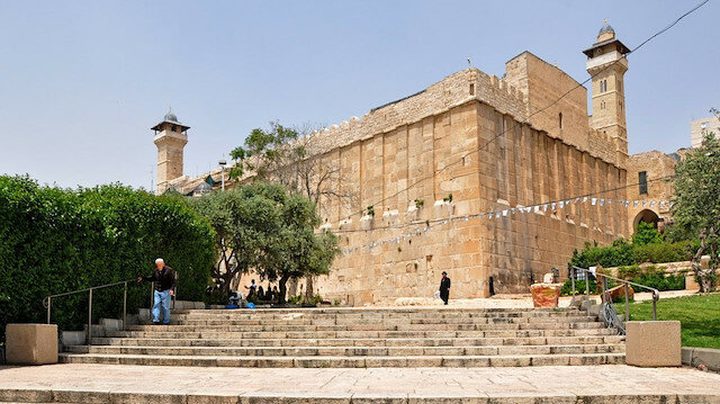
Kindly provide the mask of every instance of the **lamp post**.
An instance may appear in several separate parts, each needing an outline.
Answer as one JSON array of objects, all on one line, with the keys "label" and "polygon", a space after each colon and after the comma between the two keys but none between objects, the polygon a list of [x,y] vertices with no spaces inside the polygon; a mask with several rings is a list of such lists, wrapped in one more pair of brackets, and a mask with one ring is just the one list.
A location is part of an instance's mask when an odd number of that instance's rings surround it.
[{"label": "lamp post", "polygon": [[225,179],[224,174],[225,168],[227,164],[226,160],[223,159],[218,162],[221,168],[221,189],[224,193],[225,187]]}]

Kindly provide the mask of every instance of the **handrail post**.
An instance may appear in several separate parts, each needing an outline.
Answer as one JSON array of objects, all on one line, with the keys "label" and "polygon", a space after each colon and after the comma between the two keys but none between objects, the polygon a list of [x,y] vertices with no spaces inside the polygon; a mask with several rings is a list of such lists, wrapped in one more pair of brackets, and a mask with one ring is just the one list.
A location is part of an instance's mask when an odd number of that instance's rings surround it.
[{"label": "handrail post", "polygon": [[127,298],[128,284],[126,281],[124,284],[123,306],[123,330],[127,330]]},{"label": "handrail post", "polygon": [[657,307],[656,309],[657,302],[659,299],[659,293],[655,291],[653,291],[653,321],[657,321]]},{"label": "handrail post", "polygon": [[629,315],[630,317],[629,310],[629,284],[625,283],[624,282],[625,302],[625,322],[629,321]]},{"label": "handrail post", "polygon": [[589,284],[590,279],[589,278],[590,273],[586,269],[585,273],[585,277],[586,289],[586,296],[589,298],[590,295]]},{"label": "handrail post", "polygon": [[48,297],[47,314],[47,324],[50,324],[51,322],[51,310],[52,298],[50,297]]},{"label": "handrail post", "polygon": [[89,298],[88,319],[88,324],[87,341],[87,345],[90,346],[91,345],[92,333],[92,308],[93,292],[93,288],[89,289]]},{"label": "handrail post", "polygon": [[572,289],[572,295],[575,296],[576,294],[576,286],[575,284],[576,270],[574,266],[571,266],[570,270],[570,274]]}]

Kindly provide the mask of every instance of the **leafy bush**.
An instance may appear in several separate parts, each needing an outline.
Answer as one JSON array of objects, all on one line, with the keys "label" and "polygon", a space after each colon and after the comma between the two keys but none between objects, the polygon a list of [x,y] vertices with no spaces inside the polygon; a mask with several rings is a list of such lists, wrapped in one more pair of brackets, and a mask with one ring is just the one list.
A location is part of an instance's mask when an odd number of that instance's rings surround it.
[{"label": "leafy bush", "polygon": [[681,290],[685,289],[685,276],[682,274],[666,274],[664,267],[651,266],[641,267],[636,265],[618,268],[618,274],[620,278],[632,281],[636,283],[663,291],[670,290]]},{"label": "leafy bush", "polygon": [[[0,294],[10,299],[0,299],[0,334],[8,322],[45,322],[46,311],[42,303],[44,296],[136,278],[137,273],[149,274],[155,257],[162,256],[178,272],[178,299],[201,300],[204,296],[214,258],[213,231],[208,222],[197,214],[179,197],[159,197],[118,184],[87,189],[71,190],[40,186],[28,177],[0,176]],[[62,329],[79,328],[87,321],[87,294],[80,294],[53,299],[53,319]],[[93,298],[94,319],[109,315],[118,319],[122,309],[122,286],[95,291]],[[149,288],[131,285],[128,295],[128,310],[133,311],[149,302]]]},{"label": "leafy bush", "polygon": [[635,232],[632,237],[632,244],[636,246],[651,244],[662,243],[663,240],[661,235],[652,223],[640,222]]},{"label": "leafy bush", "polygon": [[663,242],[644,244],[636,244],[628,242],[622,239],[617,239],[612,245],[601,247],[596,244],[586,243],[582,251],[575,250],[569,264],[583,268],[600,265],[606,268],[611,267],[628,266],[647,262],[658,263],[684,261],[691,260],[697,245],[697,241],[682,241],[674,243]]}]

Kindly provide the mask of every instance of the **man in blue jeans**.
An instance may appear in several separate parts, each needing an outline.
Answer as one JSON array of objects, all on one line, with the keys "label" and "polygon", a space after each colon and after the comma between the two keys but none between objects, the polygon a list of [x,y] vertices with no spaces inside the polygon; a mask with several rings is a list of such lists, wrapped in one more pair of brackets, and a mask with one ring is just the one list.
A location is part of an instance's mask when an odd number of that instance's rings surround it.
[{"label": "man in blue jeans", "polygon": [[149,281],[154,282],[154,295],[152,313],[152,322],[155,326],[160,324],[160,308],[162,305],[163,315],[163,324],[170,324],[170,306],[171,298],[174,294],[175,282],[175,275],[174,271],[171,267],[167,266],[161,257],[155,260],[156,268],[151,276],[146,277],[138,276],[138,283],[145,281]]}]

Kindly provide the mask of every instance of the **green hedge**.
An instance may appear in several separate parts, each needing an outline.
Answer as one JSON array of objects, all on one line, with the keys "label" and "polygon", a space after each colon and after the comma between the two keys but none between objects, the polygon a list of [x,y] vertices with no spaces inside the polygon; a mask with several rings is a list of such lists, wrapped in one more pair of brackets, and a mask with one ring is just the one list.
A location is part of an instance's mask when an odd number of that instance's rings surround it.
[{"label": "green hedge", "polygon": [[[651,266],[641,267],[636,264],[631,266],[618,267],[618,274],[620,278],[632,281],[639,284],[657,289],[661,291],[674,290],[685,290],[685,276],[682,274],[665,274],[665,267]],[[643,292],[646,290],[639,290],[638,291]]]},{"label": "green hedge", "polygon": [[[45,296],[134,278],[139,273],[150,274],[155,257],[163,257],[179,274],[178,299],[203,300],[214,258],[213,231],[208,222],[192,210],[180,196],[157,197],[146,192],[119,185],[111,185],[88,189],[70,190],[41,186],[27,177],[0,176],[0,298],[0,321],[0,341],[7,322],[45,322],[46,312],[41,301]],[[58,298],[53,303],[53,320],[63,329],[80,329],[87,319],[87,294]],[[122,287],[95,292],[93,302],[95,319],[105,316],[118,318],[122,309]],[[129,292],[129,312],[149,304],[149,288],[132,285]]]},{"label": "green hedge", "polygon": [[619,239],[609,246],[599,246],[587,243],[581,251],[575,251],[571,260],[571,264],[582,268],[599,265],[606,267],[613,267],[626,266],[649,262],[654,263],[685,261],[691,260],[694,252],[697,248],[697,242],[691,241],[682,241],[673,243],[663,242],[638,245]]}]

